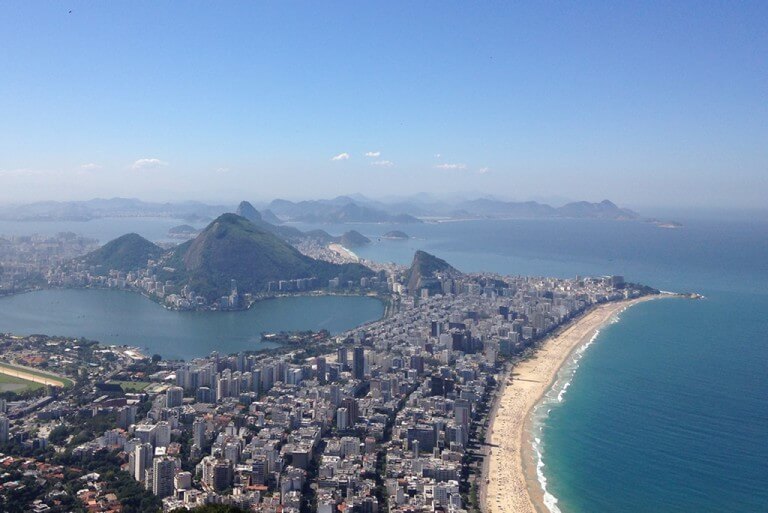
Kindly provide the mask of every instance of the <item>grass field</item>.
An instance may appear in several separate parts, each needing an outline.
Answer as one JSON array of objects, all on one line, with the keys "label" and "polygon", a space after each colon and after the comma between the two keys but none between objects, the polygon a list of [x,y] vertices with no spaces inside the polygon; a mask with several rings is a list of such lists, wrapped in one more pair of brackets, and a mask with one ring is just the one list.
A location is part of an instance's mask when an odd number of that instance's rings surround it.
[{"label": "grass field", "polygon": [[0,374],[0,392],[13,392],[20,393],[28,390],[33,391],[43,387],[42,384],[29,381],[19,378],[2,374]]},{"label": "grass field", "polygon": [[152,383],[151,382],[131,381],[125,381],[113,380],[108,383],[120,384],[124,392],[140,392],[144,390],[148,386]]},{"label": "grass field", "polygon": [[73,381],[67,378],[43,372],[36,369],[31,369],[31,368],[12,365],[5,363],[0,363],[0,374],[4,368],[5,369],[26,373],[43,378],[60,381],[63,382],[65,387],[69,387],[74,385]]}]

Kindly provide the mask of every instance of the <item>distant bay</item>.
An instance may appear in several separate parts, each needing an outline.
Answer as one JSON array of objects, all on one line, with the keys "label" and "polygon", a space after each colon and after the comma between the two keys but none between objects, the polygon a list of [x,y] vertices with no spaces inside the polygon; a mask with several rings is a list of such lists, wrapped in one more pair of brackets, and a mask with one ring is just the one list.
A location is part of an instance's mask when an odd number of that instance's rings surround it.
[{"label": "distant bay", "polygon": [[215,350],[224,354],[241,351],[264,349],[272,346],[261,341],[261,333],[285,330],[315,330],[326,329],[335,334],[378,319],[384,314],[384,304],[376,298],[352,296],[299,296],[271,299],[258,302],[250,310],[235,312],[185,312],[171,311],[133,292],[98,289],[66,289],[62,290],[44,290],[0,298],[0,331],[26,335],[37,334],[83,337],[109,344],[124,344],[140,347],[150,354],[158,353],[165,358],[192,358],[206,355]]}]

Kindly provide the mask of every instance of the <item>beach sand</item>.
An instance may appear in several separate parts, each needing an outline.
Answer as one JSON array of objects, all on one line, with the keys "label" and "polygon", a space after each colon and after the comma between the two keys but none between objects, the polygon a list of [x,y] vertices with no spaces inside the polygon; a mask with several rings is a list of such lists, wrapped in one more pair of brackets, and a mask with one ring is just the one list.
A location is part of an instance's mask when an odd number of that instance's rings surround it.
[{"label": "beach sand", "polygon": [[480,498],[484,513],[549,513],[543,501],[543,492],[536,476],[536,458],[529,439],[531,411],[554,382],[558,371],[575,349],[589,342],[597,330],[622,310],[639,302],[654,298],[654,296],[599,305],[545,341],[533,357],[516,365],[510,374],[506,374],[497,394],[497,399],[492,409],[487,439],[490,455],[486,460]]}]

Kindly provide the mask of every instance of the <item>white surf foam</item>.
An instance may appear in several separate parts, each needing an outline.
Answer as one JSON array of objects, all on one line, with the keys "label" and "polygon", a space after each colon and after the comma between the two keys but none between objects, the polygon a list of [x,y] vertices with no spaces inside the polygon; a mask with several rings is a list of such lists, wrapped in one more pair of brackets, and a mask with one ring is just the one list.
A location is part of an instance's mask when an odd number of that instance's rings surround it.
[{"label": "white surf foam", "polygon": [[[597,329],[589,341],[577,348],[569,359],[559,370],[555,381],[551,388],[546,392],[534,409],[532,419],[532,431],[531,442],[536,458],[536,472],[543,494],[543,501],[546,508],[552,513],[563,513],[558,505],[558,499],[547,488],[547,479],[545,473],[544,450],[542,440],[542,434],[545,423],[551,411],[558,405],[563,403],[576,371],[579,367],[579,362],[587,350],[597,339],[601,331]],[[609,319],[610,325],[619,322],[621,313],[628,307],[624,307]]]}]

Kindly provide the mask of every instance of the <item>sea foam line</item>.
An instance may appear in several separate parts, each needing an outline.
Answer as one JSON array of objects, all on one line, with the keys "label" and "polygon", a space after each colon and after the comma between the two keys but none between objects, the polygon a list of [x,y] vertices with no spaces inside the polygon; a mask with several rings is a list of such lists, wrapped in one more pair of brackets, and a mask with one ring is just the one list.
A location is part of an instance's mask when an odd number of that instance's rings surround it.
[{"label": "sea foam line", "polygon": [[[588,342],[577,348],[565,364],[558,370],[557,377],[553,385],[544,395],[534,409],[532,420],[532,429],[531,444],[537,459],[536,464],[536,473],[543,495],[543,502],[546,508],[552,513],[563,513],[557,504],[559,500],[547,488],[547,479],[544,473],[545,468],[542,439],[544,424],[553,408],[562,403],[568,389],[579,366],[579,362],[589,348],[596,340],[602,331],[598,328]],[[625,306],[610,317],[609,323],[614,324],[620,321],[620,315],[629,307]]]}]

